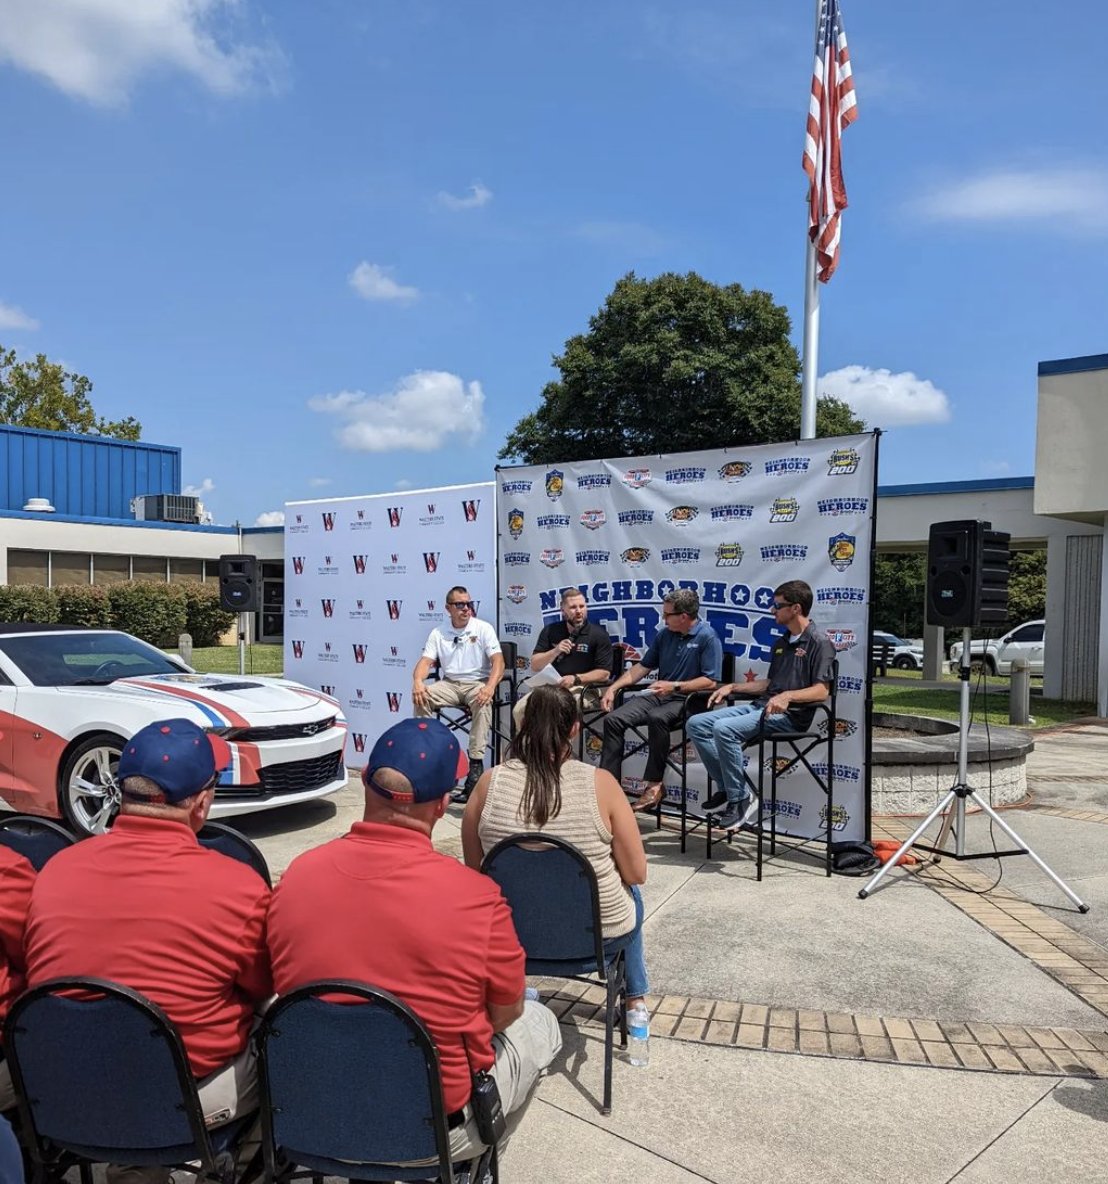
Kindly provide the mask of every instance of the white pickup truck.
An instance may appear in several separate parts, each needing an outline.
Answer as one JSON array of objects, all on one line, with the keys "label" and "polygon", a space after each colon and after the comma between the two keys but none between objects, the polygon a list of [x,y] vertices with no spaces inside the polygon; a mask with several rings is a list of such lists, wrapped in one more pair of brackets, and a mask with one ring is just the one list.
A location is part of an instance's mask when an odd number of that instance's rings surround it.
[{"label": "white pickup truck", "polygon": [[[1045,621],[1036,620],[1021,624],[1000,638],[985,640],[972,640],[970,652],[971,664],[982,663],[990,674],[1007,675],[1011,673],[1013,660],[1019,658],[1025,660],[1032,674],[1043,674]],[[950,647],[949,656],[954,663],[960,662],[962,651],[962,642],[957,642]]]}]

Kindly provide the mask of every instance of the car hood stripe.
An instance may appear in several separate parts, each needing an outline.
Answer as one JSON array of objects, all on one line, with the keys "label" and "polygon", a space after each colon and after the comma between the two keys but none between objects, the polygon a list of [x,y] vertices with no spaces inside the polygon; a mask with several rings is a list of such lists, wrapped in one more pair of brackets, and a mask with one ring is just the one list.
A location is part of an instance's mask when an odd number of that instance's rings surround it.
[{"label": "car hood stripe", "polygon": [[221,705],[217,707],[206,697],[192,689],[179,686],[170,686],[137,678],[132,678],[125,681],[144,689],[181,698],[193,704],[205,714],[215,726],[226,726],[245,727],[249,726],[248,721],[237,713]]}]

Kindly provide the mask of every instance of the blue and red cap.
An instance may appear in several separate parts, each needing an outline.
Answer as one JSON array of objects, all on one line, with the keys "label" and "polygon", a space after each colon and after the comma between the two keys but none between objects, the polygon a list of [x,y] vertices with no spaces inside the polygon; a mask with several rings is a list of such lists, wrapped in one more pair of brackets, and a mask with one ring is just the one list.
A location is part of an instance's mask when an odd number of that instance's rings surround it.
[{"label": "blue and red cap", "polygon": [[[380,796],[402,803],[424,803],[438,800],[452,789],[459,778],[464,777],[468,771],[468,759],[452,731],[438,720],[412,718],[397,723],[380,736],[374,746],[363,774],[364,784]],[[378,771],[385,768],[392,769],[406,777],[412,788],[410,794],[386,790],[373,779]]]},{"label": "blue and red cap", "polygon": [[218,773],[231,764],[231,752],[225,740],[202,729],[187,719],[175,718],[152,723],[139,730],[123,747],[116,778],[120,783],[128,777],[141,776],[156,784],[162,791],[167,801],[174,803],[192,796],[211,784]]}]

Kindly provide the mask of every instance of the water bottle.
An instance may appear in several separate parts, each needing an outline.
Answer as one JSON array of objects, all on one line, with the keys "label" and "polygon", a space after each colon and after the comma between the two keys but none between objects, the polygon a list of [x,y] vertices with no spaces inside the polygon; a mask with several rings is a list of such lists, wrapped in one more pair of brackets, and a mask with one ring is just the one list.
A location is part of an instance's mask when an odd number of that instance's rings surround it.
[{"label": "water bottle", "polygon": [[627,1012],[628,1038],[628,1056],[631,1065],[639,1067],[649,1066],[649,1013],[645,1005],[640,1003]]}]

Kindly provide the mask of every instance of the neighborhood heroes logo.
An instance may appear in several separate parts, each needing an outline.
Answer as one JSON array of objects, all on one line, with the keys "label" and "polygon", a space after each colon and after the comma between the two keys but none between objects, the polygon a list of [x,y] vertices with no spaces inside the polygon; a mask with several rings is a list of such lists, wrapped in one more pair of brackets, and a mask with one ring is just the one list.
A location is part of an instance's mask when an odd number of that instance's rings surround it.
[{"label": "neighborhood heroes logo", "polygon": [[768,801],[763,804],[763,814],[767,816],[775,815],[779,818],[784,818],[788,820],[795,820],[800,818],[802,810],[802,804],[778,798],[775,804],[776,808],[774,810],[774,803]]},{"label": "neighborhood heroes logo", "polygon": [[539,557],[541,563],[551,569],[556,568],[564,562],[564,552],[562,548],[544,548]]},{"label": "neighborhood heroes logo", "polygon": [[844,571],[853,563],[856,549],[856,536],[841,533],[830,538],[828,542],[828,554],[831,565],[840,572]]},{"label": "neighborhood heroes logo", "polygon": [[836,517],[847,515],[859,516],[868,513],[869,499],[861,497],[842,497],[836,498],[818,499],[817,504],[818,515]]},{"label": "neighborhood heroes logo", "polygon": [[591,490],[610,487],[611,483],[611,479],[610,475],[603,473],[593,473],[578,476],[576,480],[578,490]]},{"label": "neighborhood heroes logo", "polygon": [[784,476],[808,472],[810,465],[810,457],[795,456],[793,457],[781,458],[765,462],[764,468],[766,476]]},{"label": "neighborhood heroes logo", "polygon": [[796,499],[791,497],[782,497],[774,500],[771,507],[769,518],[770,523],[782,523],[795,521],[799,513],[799,505]]},{"label": "neighborhood heroes logo", "polygon": [[667,548],[660,552],[662,564],[679,565],[699,562],[700,554],[700,548]]},{"label": "neighborhood heroes logo", "polygon": [[610,560],[610,551],[606,550],[580,550],[575,552],[575,563],[579,566],[595,566],[608,564]]},{"label": "neighborhood heroes logo", "polygon": [[788,543],[767,545],[760,548],[760,554],[762,561],[775,563],[801,561],[807,558],[808,544],[800,544]]},{"label": "neighborhood heroes logo", "polygon": [[390,553],[388,557],[388,561],[382,564],[381,570],[383,575],[406,575],[407,567],[406,563],[401,562],[399,553]]},{"label": "neighborhood heroes logo", "polygon": [[507,495],[530,493],[534,483],[530,480],[522,480],[505,481],[501,483],[501,493]]},{"label": "neighborhood heroes logo", "polygon": [[523,551],[510,551],[502,553],[502,561],[505,566],[525,566],[530,564],[530,553]]},{"label": "neighborhood heroes logo", "polygon": [[818,588],[817,593],[817,603],[826,606],[861,605],[865,604],[865,593],[864,589],[857,587],[844,586],[840,587]]},{"label": "neighborhood heroes logo", "polygon": [[427,512],[419,516],[419,525],[423,527],[443,524],[445,520],[444,515],[438,511],[436,503],[426,503],[426,508]]},{"label": "neighborhood heroes logo", "polygon": [[854,448],[841,448],[833,451],[828,458],[828,476],[836,476],[853,474],[857,469],[860,463],[860,456]]},{"label": "neighborhood heroes logo", "polygon": [[514,636],[527,637],[531,635],[533,630],[529,623],[519,622],[506,622],[502,627],[502,632],[509,636]]},{"label": "neighborhood heroes logo", "polygon": [[727,504],[711,507],[710,514],[712,522],[746,521],[753,518],[754,506],[749,504]]},{"label": "neighborhood heroes logo", "polygon": [[364,531],[372,528],[373,524],[372,518],[368,516],[366,509],[357,509],[353,518],[348,521],[348,529],[352,531]]},{"label": "neighborhood heroes logo", "polygon": [[746,461],[734,461],[724,464],[718,471],[718,477],[726,482],[733,483],[737,482],[749,475],[753,467],[751,463]]},{"label": "neighborhood heroes logo", "polygon": [[569,527],[571,521],[569,516],[564,514],[549,514],[536,517],[536,524],[539,529],[546,530]]},{"label": "neighborhood heroes logo", "polygon": [[654,511],[647,509],[622,510],[617,514],[618,523],[623,526],[648,525],[653,524]]},{"label": "neighborhood heroes logo", "polygon": [[858,676],[840,674],[837,679],[836,686],[838,692],[846,694],[862,694],[864,691],[864,679]]},{"label": "neighborhood heroes logo", "polygon": [[644,487],[650,483],[652,479],[652,474],[650,468],[629,468],[623,475],[622,480],[624,484],[633,489],[639,489]]},{"label": "neighborhood heroes logo", "polygon": [[666,470],[664,476],[665,484],[691,484],[703,482],[706,476],[706,468],[693,466],[685,466]]}]

